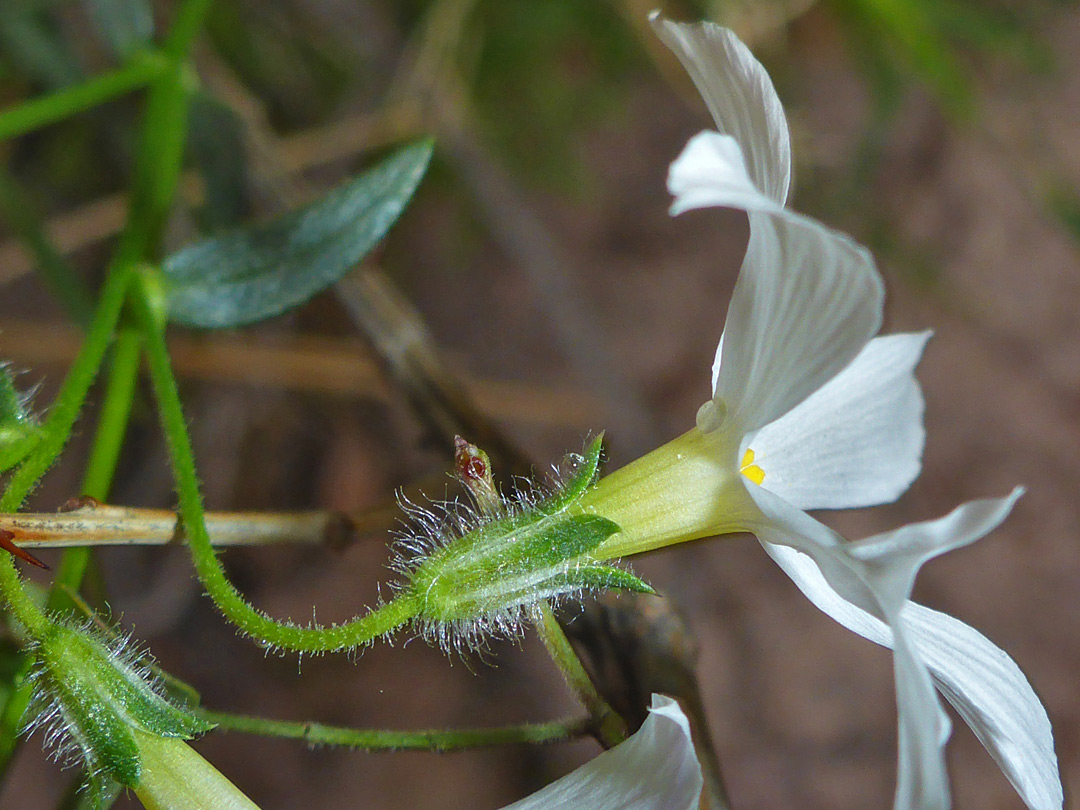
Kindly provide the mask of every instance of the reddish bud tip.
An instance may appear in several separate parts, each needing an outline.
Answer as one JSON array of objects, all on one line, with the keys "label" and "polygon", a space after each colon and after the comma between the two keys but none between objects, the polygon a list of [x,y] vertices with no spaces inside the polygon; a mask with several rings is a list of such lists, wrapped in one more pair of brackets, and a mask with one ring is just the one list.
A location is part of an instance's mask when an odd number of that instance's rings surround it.
[{"label": "reddish bud tip", "polygon": [[16,557],[48,571],[50,567],[24,549],[16,545],[13,541],[15,536],[11,531],[0,529],[0,548],[7,551]]}]

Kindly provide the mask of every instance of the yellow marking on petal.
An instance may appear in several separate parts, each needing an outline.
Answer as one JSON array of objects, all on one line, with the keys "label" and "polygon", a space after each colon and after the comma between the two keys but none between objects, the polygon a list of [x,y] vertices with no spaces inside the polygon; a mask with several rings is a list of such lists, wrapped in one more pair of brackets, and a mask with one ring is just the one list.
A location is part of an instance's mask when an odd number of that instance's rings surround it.
[{"label": "yellow marking on petal", "polygon": [[740,464],[740,472],[746,477],[757,485],[761,485],[765,478],[765,473],[763,469],[754,463],[755,455],[752,449],[748,448],[745,453]]}]

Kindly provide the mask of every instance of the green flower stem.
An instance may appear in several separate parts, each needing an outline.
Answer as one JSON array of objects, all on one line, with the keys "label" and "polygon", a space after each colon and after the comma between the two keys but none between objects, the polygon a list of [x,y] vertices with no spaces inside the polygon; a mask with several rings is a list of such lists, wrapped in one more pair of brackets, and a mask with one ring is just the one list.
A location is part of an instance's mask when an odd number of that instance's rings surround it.
[{"label": "green flower stem", "polygon": [[[140,357],[140,335],[129,328],[120,332],[114,347],[108,385],[89,464],[84,479],[84,493],[100,498],[107,497],[129,414]],[[5,768],[17,743],[17,733],[32,693],[27,677],[33,664],[32,657],[25,657],[13,682],[15,686],[0,714],[0,773]],[[71,594],[77,593],[90,559],[90,548],[73,548],[65,550],[47,599],[47,606],[50,611],[65,611],[76,606]]]},{"label": "green flower stem", "polygon": [[162,51],[175,60],[185,59],[189,51],[194,38],[198,35],[211,5],[211,0],[186,0],[180,7],[172,23]]},{"label": "green flower stem", "polygon": [[[108,498],[130,416],[141,356],[141,335],[133,328],[122,328],[118,334],[114,345],[105,395],[91,452],[83,480],[82,493],[102,501]],[[69,591],[78,591],[91,558],[91,549],[86,546],[66,549],[48,596],[48,609],[56,611],[66,611],[74,606],[68,595]]]},{"label": "green flower stem", "polygon": [[[134,267],[152,254],[176,193],[187,130],[187,108],[190,74],[186,67],[186,55],[208,9],[210,0],[186,0],[180,7],[162,54],[152,54],[123,69],[0,115],[0,139],[61,118],[147,83],[152,84],[140,135],[133,190],[127,223],[109,268],[84,345],[71,368],[44,426],[44,439],[12,477],[0,503],[0,512],[15,512],[63,448],[114,333]],[[121,337],[118,353],[118,369],[109,388],[116,390],[115,401],[102,412],[102,427],[86,477],[88,487],[108,489],[118,444],[122,439],[130,403],[121,403],[126,378],[133,384],[138,361],[138,340]],[[0,778],[5,776],[16,746],[27,694],[23,686],[24,673],[14,681],[15,690],[0,715]],[[12,558],[0,554],[0,588],[16,615],[33,633],[35,620],[46,621],[26,598]],[[62,562],[57,594],[77,589],[86,568],[86,557],[75,554]]]},{"label": "green flower stem", "polygon": [[607,703],[598,692],[561,627],[551,608],[545,601],[539,605],[540,617],[536,624],[537,631],[549,654],[562,673],[568,685],[589,712],[592,726],[591,730],[607,749],[627,739],[626,723]]},{"label": "green flower stem", "polygon": [[24,103],[0,113],[0,140],[12,138],[64,119],[126,94],[150,83],[161,75],[169,63],[158,54],[146,53],[140,55],[126,66],[99,75],[79,84]]},{"label": "green flower stem", "polygon": [[181,4],[162,48],[165,66],[150,86],[136,155],[133,186],[128,218],[113,262],[138,262],[153,258],[164,223],[174,201],[183,161],[187,132],[190,93],[197,80],[187,62],[188,52],[210,6],[210,0],[187,0]]},{"label": "green flower stem", "polygon": [[133,287],[133,307],[144,337],[147,361],[162,428],[170,454],[179,502],[181,519],[198,577],[212,600],[225,617],[243,631],[271,647],[302,652],[316,652],[350,649],[365,644],[406,624],[420,612],[420,602],[410,594],[405,594],[350,622],[329,627],[309,626],[305,627],[276,621],[249,604],[229,580],[212,547],[208,532],[190,439],[164,335],[164,326],[157,319],[144,278]]},{"label": "green flower stem", "polygon": [[313,722],[282,721],[200,709],[195,711],[199,717],[218,726],[218,730],[298,740],[310,745],[346,747],[368,751],[391,751],[408,750],[446,752],[508,744],[542,744],[566,741],[588,734],[594,725],[591,717],[572,718],[546,723],[532,723],[502,727],[452,730],[423,730],[409,731],[342,728]]}]

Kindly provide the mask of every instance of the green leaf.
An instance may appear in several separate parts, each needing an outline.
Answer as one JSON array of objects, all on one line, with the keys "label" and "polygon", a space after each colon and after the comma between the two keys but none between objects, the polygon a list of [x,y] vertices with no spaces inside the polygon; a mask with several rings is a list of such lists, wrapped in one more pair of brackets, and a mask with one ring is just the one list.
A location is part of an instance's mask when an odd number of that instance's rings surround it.
[{"label": "green leaf", "polygon": [[174,322],[204,328],[224,328],[244,325],[274,316],[300,304],[339,280],[381,240],[406,206],[425,171],[432,152],[432,143],[428,139],[404,148],[359,177],[306,206],[270,222],[200,241],[167,258],[163,266],[169,317]]},{"label": "green leaf", "polygon": [[102,37],[112,51],[121,61],[125,61],[135,53],[146,48],[150,45],[154,32],[153,12],[148,0],[85,0],[89,17],[96,26]]},{"label": "green leaf", "polygon": [[66,45],[55,24],[44,12],[33,4],[3,0],[0,4],[0,49],[20,73],[34,81],[50,88],[62,87],[79,81],[83,76],[82,71]]},{"label": "green leaf", "polygon": [[193,161],[203,180],[205,188],[205,203],[197,215],[204,230],[212,232],[239,225],[249,214],[247,156],[242,122],[233,110],[221,101],[204,92],[195,92],[190,99],[188,148]]}]

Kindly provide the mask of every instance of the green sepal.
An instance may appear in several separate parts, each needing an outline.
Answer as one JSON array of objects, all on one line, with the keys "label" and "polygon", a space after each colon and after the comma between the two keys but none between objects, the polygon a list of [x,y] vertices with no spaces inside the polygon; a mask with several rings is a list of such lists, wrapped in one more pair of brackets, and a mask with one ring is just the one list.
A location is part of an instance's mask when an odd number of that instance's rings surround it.
[{"label": "green sepal", "polygon": [[500,610],[511,609],[579,589],[579,585],[567,579],[568,573],[581,566],[576,561],[596,548],[619,529],[613,521],[597,515],[545,515],[530,512],[493,522],[432,555],[410,576],[412,589],[424,605],[420,617],[431,620],[443,621],[476,619]]},{"label": "green sepal", "polygon": [[538,523],[538,530],[507,549],[510,555],[519,560],[528,560],[539,567],[553,566],[573,559],[593,550],[609,537],[619,531],[618,525],[606,518],[595,515],[577,515]]},{"label": "green sepal", "polygon": [[17,390],[10,369],[0,364],[0,473],[8,470],[26,457],[42,438],[43,432],[40,425],[27,407],[27,398]]},{"label": "green sepal", "polygon": [[36,699],[41,710],[54,705],[60,714],[57,720],[81,750],[90,776],[107,775],[129,788],[138,783],[140,774],[139,747],[131,730],[138,729],[160,736],[190,739],[211,729],[214,725],[167,701],[146,680],[139,666],[122,653],[113,652],[95,634],[57,622],[40,638],[36,647],[39,670]]},{"label": "green sepal", "polygon": [[585,590],[600,589],[613,589],[655,595],[656,591],[648,584],[630,572],[616,567],[599,564],[583,564],[567,573],[567,583],[576,588]]},{"label": "green sepal", "polygon": [[568,463],[574,471],[558,492],[538,505],[537,510],[545,514],[553,514],[566,508],[579,499],[597,478],[602,455],[604,433],[602,432],[589,443],[583,454],[569,454],[564,463]]}]

